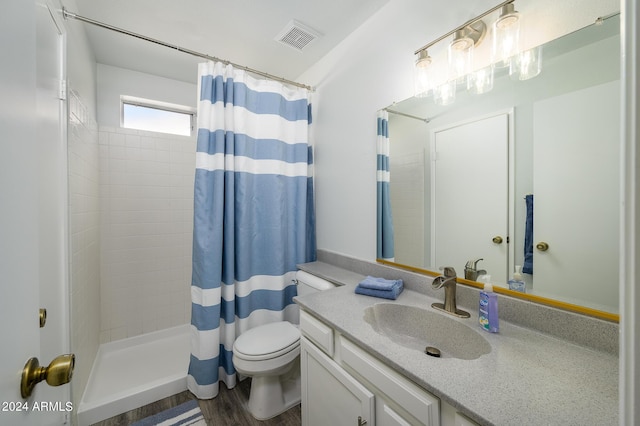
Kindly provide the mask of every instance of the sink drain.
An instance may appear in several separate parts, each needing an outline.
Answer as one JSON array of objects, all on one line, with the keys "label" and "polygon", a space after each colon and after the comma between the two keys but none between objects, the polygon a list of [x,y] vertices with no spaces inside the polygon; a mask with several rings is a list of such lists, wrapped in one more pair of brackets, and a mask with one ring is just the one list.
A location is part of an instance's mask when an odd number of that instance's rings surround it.
[{"label": "sink drain", "polygon": [[430,356],[435,357],[441,357],[441,353],[440,350],[434,347],[429,346],[425,348],[425,353]]}]

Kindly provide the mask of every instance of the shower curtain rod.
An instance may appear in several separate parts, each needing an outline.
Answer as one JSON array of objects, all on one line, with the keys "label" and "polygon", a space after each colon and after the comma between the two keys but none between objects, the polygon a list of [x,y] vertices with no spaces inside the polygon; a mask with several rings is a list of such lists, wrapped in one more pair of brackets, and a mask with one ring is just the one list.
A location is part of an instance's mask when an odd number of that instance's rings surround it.
[{"label": "shower curtain rod", "polygon": [[139,34],[120,28],[70,12],[63,7],[62,14],[65,19],[70,18],[123,34],[176,50],[194,56],[203,58],[208,60],[221,62],[225,64],[266,78],[313,91],[313,87],[300,83],[276,76],[222,59],[161,41],[150,37]]},{"label": "shower curtain rod", "polygon": [[427,124],[430,122],[430,119],[416,116],[386,108],[384,110],[388,112],[389,113],[398,115],[410,118],[417,120],[422,121]]}]

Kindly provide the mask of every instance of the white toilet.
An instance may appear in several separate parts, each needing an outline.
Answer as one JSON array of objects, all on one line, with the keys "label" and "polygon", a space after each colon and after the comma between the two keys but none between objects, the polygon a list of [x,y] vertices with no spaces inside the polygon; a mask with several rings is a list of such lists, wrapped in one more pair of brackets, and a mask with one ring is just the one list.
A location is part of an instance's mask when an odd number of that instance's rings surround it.
[{"label": "white toilet", "polygon": [[[239,374],[252,377],[251,391],[248,406],[250,412],[257,420],[265,420],[278,415],[300,402],[301,397],[300,388],[300,365],[299,361],[300,347],[300,333],[297,325],[284,321],[257,326],[245,332],[237,338],[233,346],[233,363],[236,370]],[[323,291],[335,287],[332,283],[302,271],[297,271],[296,276],[298,296],[319,291]]]}]

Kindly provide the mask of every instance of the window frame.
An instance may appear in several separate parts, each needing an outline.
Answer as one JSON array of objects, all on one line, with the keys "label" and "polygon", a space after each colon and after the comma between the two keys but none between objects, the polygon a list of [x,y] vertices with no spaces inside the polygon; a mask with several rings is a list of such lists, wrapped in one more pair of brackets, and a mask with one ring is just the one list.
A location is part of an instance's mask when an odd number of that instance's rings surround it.
[{"label": "window frame", "polygon": [[177,104],[142,98],[124,95],[120,95],[120,127],[124,129],[128,129],[146,131],[154,131],[154,130],[137,129],[123,126],[125,118],[124,115],[125,105],[135,106],[175,113],[188,115],[190,122],[189,134],[188,136],[180,134],[164,132],[165,131],[155,131],[156,133],[170,134],[180,136],[190,137],[194,135],[196,124],[196,116],[197,112],[195,108]]}]

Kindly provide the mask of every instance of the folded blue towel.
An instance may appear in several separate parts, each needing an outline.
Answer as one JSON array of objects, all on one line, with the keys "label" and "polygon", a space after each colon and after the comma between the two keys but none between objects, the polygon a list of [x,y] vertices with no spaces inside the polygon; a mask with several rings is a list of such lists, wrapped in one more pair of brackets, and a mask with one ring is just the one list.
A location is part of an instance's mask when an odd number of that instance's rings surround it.
[{"label": "folded blue towel", "polygon": [[365,287],[371,283],[366,283],[360,282],[355,288],[355,293],[358,294],[388,299],[395,300],[403,290],[403,280],[392,280],[395,282],[387,289],[380,289]]},{"label": "folded blue towel", "polygon": [[398,286],[398,283],[402,284],[402,280],[390,280],[382,278],[368,276],[358,284],[363,288],[378,290],[392,290],[394,286]]}]

